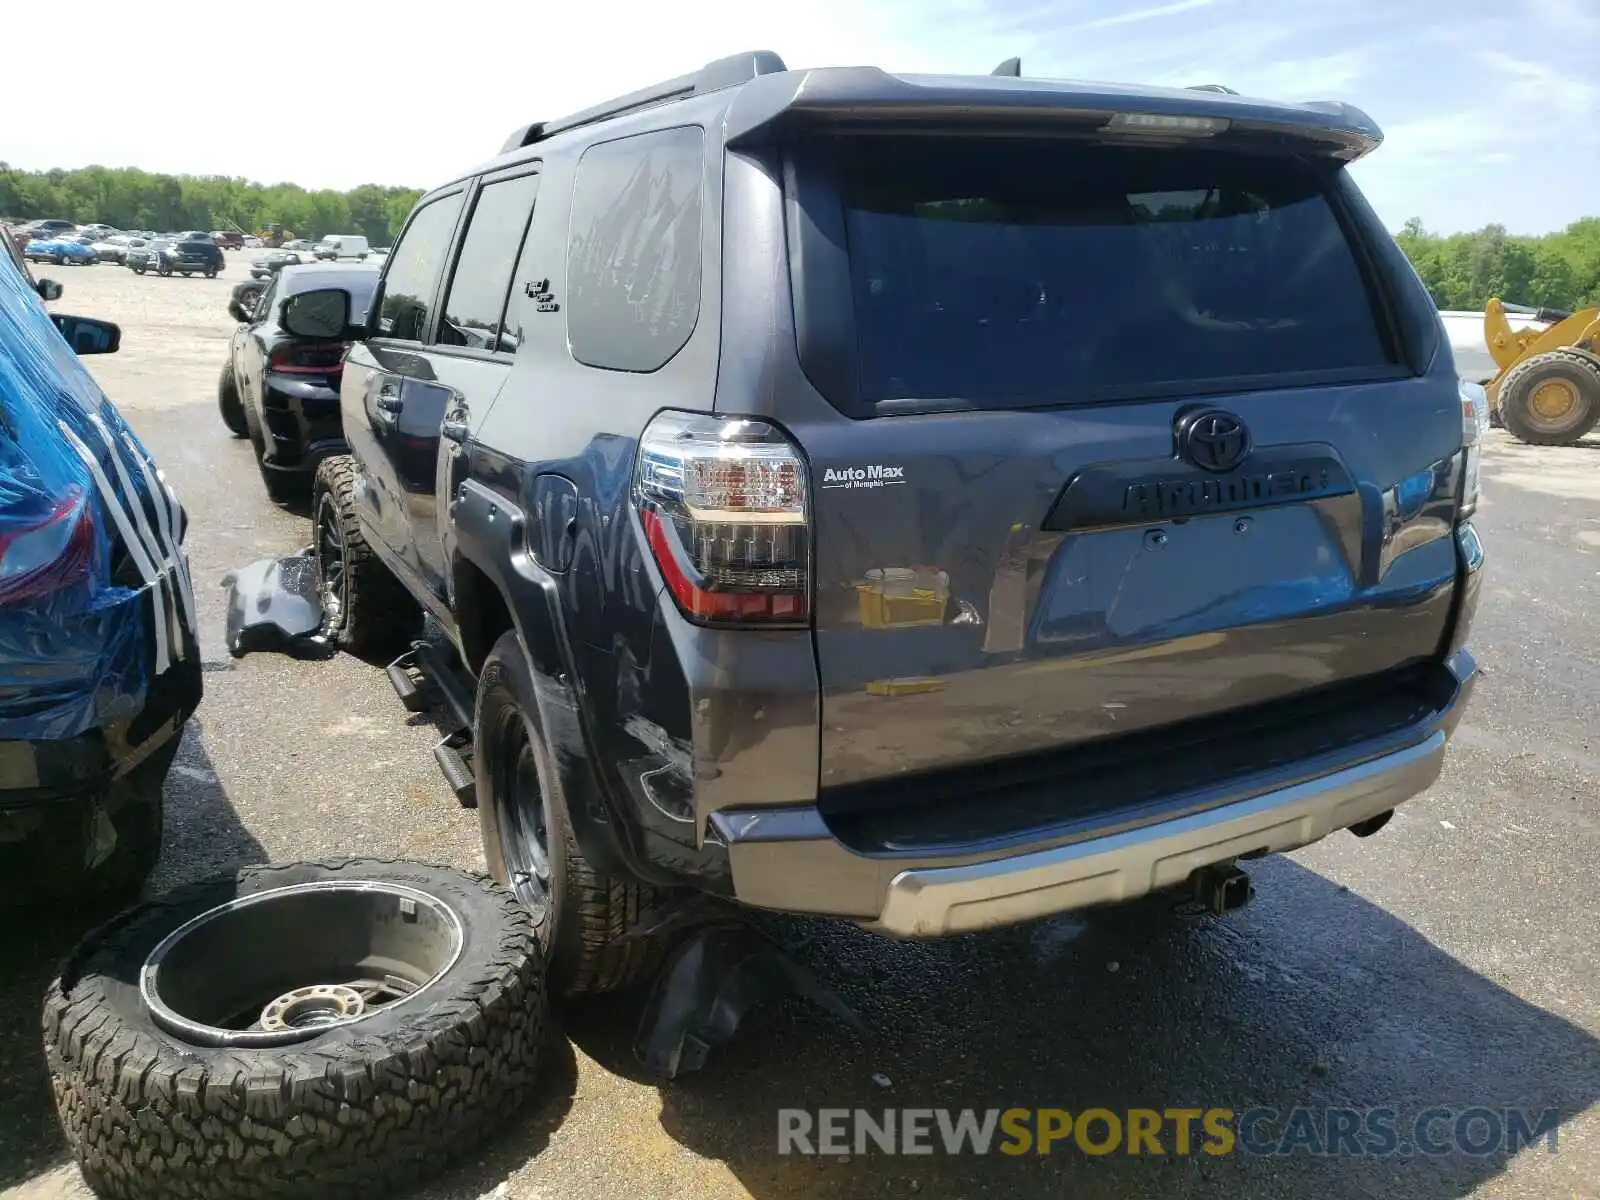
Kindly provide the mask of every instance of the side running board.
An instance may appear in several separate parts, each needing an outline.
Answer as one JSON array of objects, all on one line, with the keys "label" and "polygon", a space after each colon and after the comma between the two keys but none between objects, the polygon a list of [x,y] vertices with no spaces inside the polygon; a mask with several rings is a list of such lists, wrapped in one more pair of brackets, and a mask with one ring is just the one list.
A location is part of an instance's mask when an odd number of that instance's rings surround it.
[{"label": "side running board", "polygon": [[420,641],[387,666],[386,673],[404,707],[413,713],[436,712],[448,717],[444,723],[445,735],[434,748],[433,757],[460,805],[466,808],[477,808],[472,738],[474,697],[471,690],[452,661],[454,655],[429,642]]}]

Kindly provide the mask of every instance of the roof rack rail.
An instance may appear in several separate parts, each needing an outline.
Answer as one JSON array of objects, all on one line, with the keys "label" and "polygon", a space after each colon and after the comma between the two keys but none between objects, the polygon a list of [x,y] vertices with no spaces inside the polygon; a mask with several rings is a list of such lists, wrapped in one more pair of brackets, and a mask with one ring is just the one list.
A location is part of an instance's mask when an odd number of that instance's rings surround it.
[{"label": "roof rack rail", "polygon": [[514,130],[499,152],[505,154],[562,132],[695,94],[702,94],[740,85],[760,76],[786,71],[787,67],[778,55],[770,51],[750,51],[714,60],[697,71],[665,81],[552,121],[530,123]]},{"label": "roof rack rail", "polygon": [[1240,95],[1237,91],[1225,85],[1214,83],[1196,85],[1189,85],[1185,90],[1203,91],[1231,95]]}]

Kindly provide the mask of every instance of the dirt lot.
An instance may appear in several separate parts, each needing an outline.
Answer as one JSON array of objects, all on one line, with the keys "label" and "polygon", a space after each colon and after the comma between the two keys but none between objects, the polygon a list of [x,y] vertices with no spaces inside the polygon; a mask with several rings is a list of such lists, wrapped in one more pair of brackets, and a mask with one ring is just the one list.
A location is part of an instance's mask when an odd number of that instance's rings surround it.
[{"label": "dirt lot", "polygon": [[[1328,1198],[1600,1197],[1600,797],[1600,637],[1600,440],[1565,450],[1531,450],[1496,436],[1486,471],[1489,497],[1480,521],[1492,566],[1475,642],[1486,673],[1442,782],[1369,842],[1343,836],[1257,867],[1258,902],[1229,920],[1187,925],[1148,905],[933,945],[891,945],[837,925],[797,925],[806,956],[861,1009],[868,1033],[858,1038],[799,1008],[779,1007],[755,1022],[700,1075],[660,1088],[634,1067],[630,1046],[638,1000],[618,999],[567,1015],[568,1040],[548,1070],[545,1100],[519,1116],[492,1148],[416,1194],[426,1198],[786,1198],[1197,1195]],[[217,416],[213,390],[232,326],[224,304],[252,252],[241,253],[218,280],[142,277],[112,266],[45,269],[67,287],[56,308],[121,321],[125,348],[91,367],[165,466],[194,518],[189,542],[202,612],[208,691],[170,783],[167,849],[155,887],[242,862],[360,852],[481,865],[475,818],[455,807],[429,756],[434,730],[403,711],[380,671],[348,658],[312,664],[261,654],[232,662],[222,645],[223,571],[304,544],[307,522],[266,502],[247,445],[229,438]],[[1430,1158],[1085,1155],[1063,1143],[1050,1157],[808,1159],[776,1155],[779,1107],[993,1107],[1392,1107],[1406,1119],[1429,1106],[1560,1109],[1557,1152]],[[37,1002],[54,960],[76,932],[66,916],[55,923],[13,923],[0,947],[0,1196],[84,1197],[56,1128],[37,1047]]]}]

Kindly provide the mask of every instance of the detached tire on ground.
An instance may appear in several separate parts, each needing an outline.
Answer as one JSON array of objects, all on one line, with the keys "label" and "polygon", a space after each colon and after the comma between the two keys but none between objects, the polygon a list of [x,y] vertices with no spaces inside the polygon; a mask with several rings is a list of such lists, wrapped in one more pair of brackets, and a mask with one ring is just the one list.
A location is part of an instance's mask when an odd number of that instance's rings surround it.
[{"label": "detached tire on ground", "polygon": [[416,602],[369,546],[356,515],[354,493],[357,470],[353,459],[346,454],[322,459],[315,475],[312,492],[312,552],[323,575],[323,602],[329,636],[343,649],[360,657],[383,657],[401,654],[422,633],[422,612]]},{"label": "detached tire on ground", "polygon": [[423,864],[358,860],[254,867],[185,888],[130,910],[92,933],[72,954],[46,995],[43,1024],[46,1058],[61,1124],[89,1184],[99,1195],[124,1200],[270,1200],[403,1191],[475,1145],[531,1095],[548,1031],[543,960],[527,913],[510,894],[483,878]]},{"label": "detached tire on ground", "polygon": [[1498,406],[1505,428],[1522,442],[1538,445],[1566,445],[1576,442],[1600,423],[1600,360],[1580,350],[1559,349],[1532,356],[1513,368],[1500,384]]},{"label": "detached tire on ground", "polygon": [[573,996],[622,990],[645,982],[657,968],[667,947],[661,936],[622,937],[667,895],[661,889],[597,871],[583,856],[573,835],[564,790],[541,723],[532,674],[516,632],[507,632],[492,647],[479,676],[474,725],[474,765],[482,844],[491,873],[529,907],[549,966],[552,993]]},{"label": "detached tire on ground", "polygon": [[231,362],[223,364],[218,386],[218,401],[220,414],[226,427],[237,438],[245,438],[249,436],[249,430],[242,399],[238,391],[236,378]]}]

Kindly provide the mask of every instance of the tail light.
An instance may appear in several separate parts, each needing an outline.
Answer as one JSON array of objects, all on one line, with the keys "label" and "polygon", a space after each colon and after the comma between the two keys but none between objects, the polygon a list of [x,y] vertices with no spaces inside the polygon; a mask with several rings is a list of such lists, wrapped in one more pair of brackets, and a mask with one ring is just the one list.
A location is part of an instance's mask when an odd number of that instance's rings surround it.
[{"label": "tail light", "polygon": [[705,624],[806,624],[810,615],[810,534],[807,471],[799,452],[779,430],[760,420],[711,417],[669,412],[656,416],[640,439],[633,497],[651,552],[679,608],[692,620]]},{"label": "tail light", "polygon": [[0,603],[8,604],[40,597],[76,583],[85,577],[93,555],[94,533],[92,510],[83,492],[72,492],[44,520],[0,533]]},{"label": "tail light", "polygon": [[324,375],[341,373],[345,346],[343,342],[288,342],[279,345],[269,352],[267,363],[268,369],[279,373]]},{"label": "tail light", "polygon": [[1480,485],[1480,460],[1482,443],[1489,427],[1489,414],[1486,393],[1481,385],[1464,381],[1459,384],[1463,425],[1463,471],[1460,519],[1464,520],[1473,514],[1479,501]]}]

